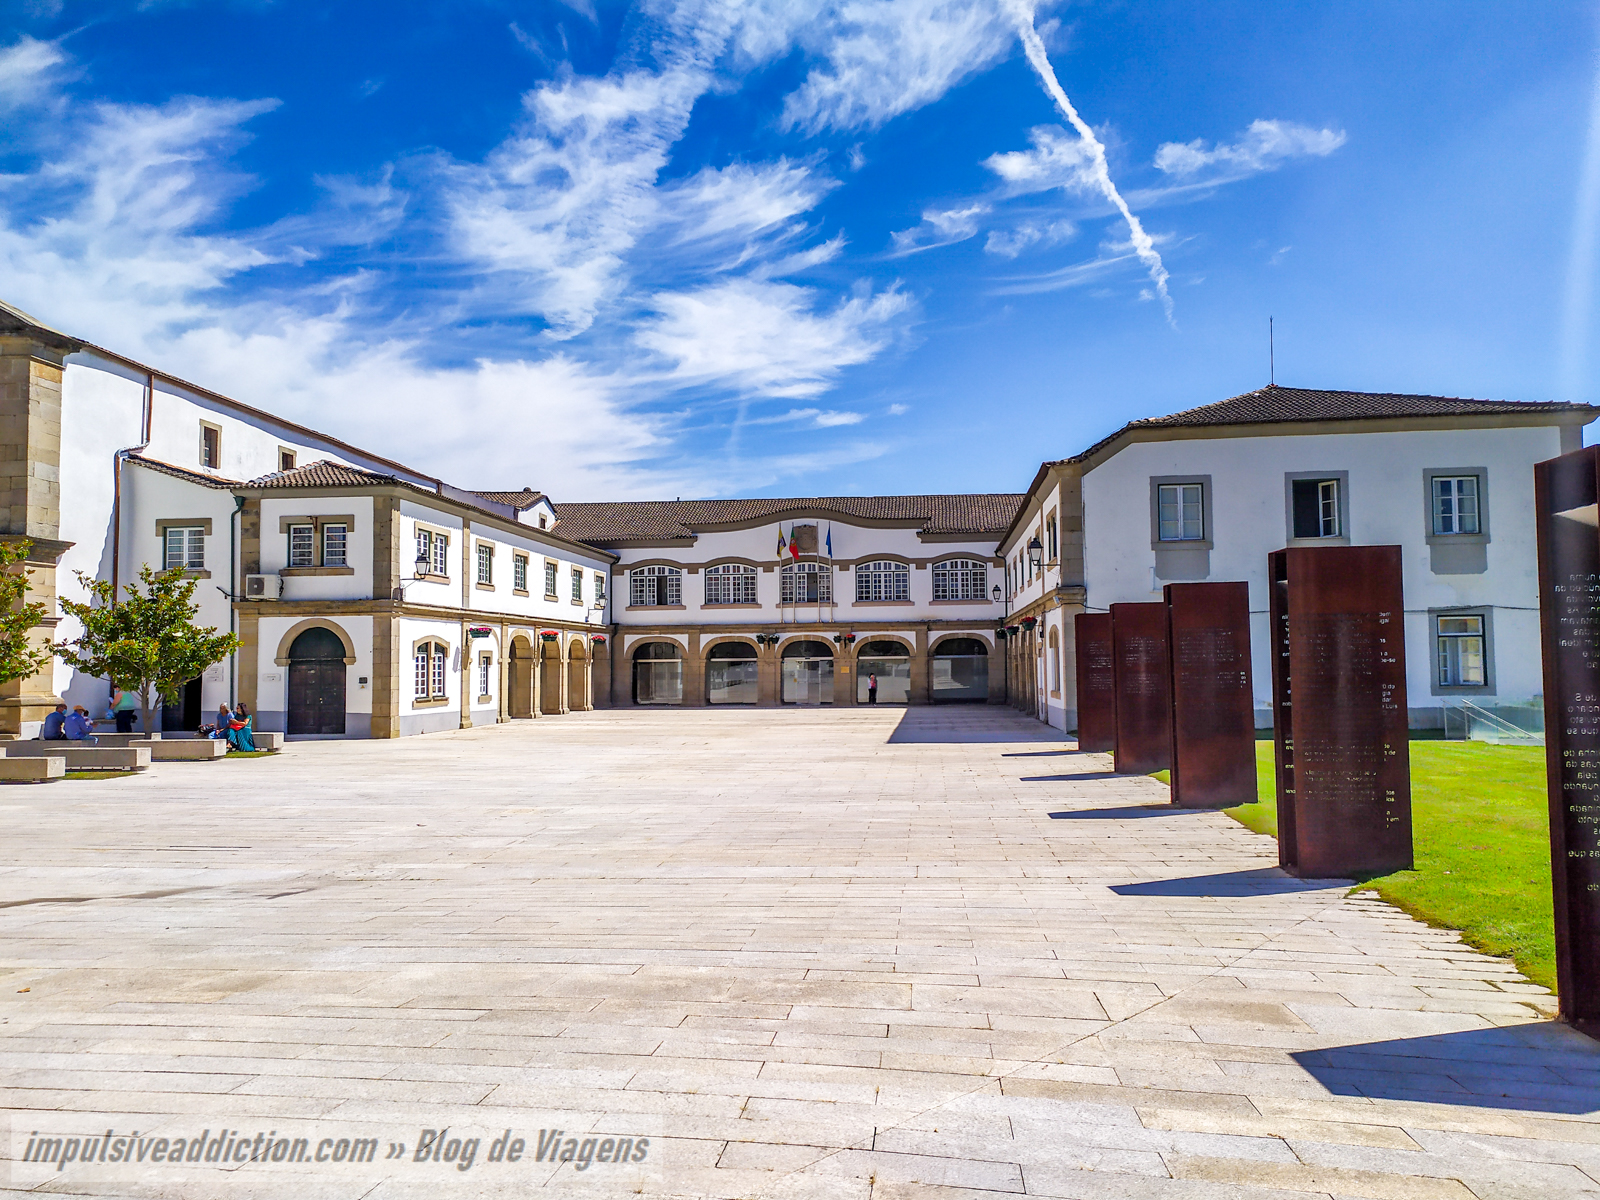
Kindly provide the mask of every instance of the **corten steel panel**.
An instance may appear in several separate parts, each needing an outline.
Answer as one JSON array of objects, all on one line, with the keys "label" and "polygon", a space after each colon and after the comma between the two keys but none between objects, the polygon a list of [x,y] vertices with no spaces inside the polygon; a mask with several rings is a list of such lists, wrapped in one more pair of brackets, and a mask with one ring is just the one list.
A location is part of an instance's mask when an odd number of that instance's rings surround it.
[{"label": "corten steel panel", "polygon": [[1248,585],[1243,582],[1167,584],[1163,590],[1167,608],[1172,702],[1171,799],[1181,807],[1225,807],[1257,801],[1255,742]]},{"label": "corten steel panel", "polygon": [[1080,750],[1098,752],[1113,750],[1115,745],[1115,694],[1112,647],[1112,620],[1109,613],[1076,613],[1074,627],[1078,720],[1078,744]]},{"label": "corten steel panel", "polygon": [[1600,1038],[1600,614],[1600,531],[1596,527],[1597,474],[1600,470],[1600,448],[1591,447],[1536,465],[1535,475],[1546,718],[1547,777],[1558,991],[1561,1016],[1585,1032]]},{"label": "corten steel panel", "polygon": [[1115,702],[1114,770],[1119,773],[1148,774],[1170,767],[1171,709],[1166,607],[1165,603],[1119,603],[1111,605]]},{"label": "corten steel panel", "polygon": [[1277,718],[1280,864],[1301,876],[1318,878],[1380,875],[1412,867],[1408,734],[1400,547],[1394,546],[1289,548],[1269,557],[1274,637],[1274,695]]}]

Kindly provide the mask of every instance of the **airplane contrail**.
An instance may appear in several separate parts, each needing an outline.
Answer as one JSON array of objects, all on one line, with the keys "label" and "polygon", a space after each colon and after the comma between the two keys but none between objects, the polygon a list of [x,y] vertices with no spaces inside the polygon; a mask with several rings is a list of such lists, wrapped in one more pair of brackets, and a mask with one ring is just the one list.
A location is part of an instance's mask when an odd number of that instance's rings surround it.
[{"label": "airplane contrail", "polygon": [[1133,250],[1146,268],[1161,301],[1168,324],[1173,324],[1173,305],[1167,286],[1169,276],[1151,238],[1123,198],[1111,178],[1103,145],[1079,114],[1062,88],[1035,27],[1033,8],[1026,0],[1008,0],[1006,6],[1013,13],[1026,55],[1052,99],[1091,150],[1093,177],[1104,195],[1121,213],[1130,231]]}]

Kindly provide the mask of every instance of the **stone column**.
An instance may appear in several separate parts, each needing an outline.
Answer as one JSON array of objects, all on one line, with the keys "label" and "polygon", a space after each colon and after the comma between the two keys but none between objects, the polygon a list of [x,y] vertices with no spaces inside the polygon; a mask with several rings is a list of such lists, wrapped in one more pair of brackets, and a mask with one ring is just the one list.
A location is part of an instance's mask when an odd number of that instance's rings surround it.
[{"label": "stone column", "polygon": [[510,647],[508,626],[503,621],[499,628],[497,713],[497,723],[506,723],[510,721],[508,683],[509,685],[509,653]]},{"label": "stone column", "polygon": [[704,656],[701,650],[701,633],[697,630],[689,630],[686,634],[686,649],[683,661],[683,703],[685,707],[704,706],[708,703],[706,687],[706,670]]},{"label": "stone column", "polygon": [[468,637],[468,623],[464,618],[460,624],[460,676],[459,680],[460,700],[459,727],[465,730],[472,727],[470,708],[474,684],[472,678],[472,662],[473,652],[472,645]]},{"label": "stone column", "polygon": [[570,661],[568,657],[566,639],[554,643],[560,650],[557,665],[557,711],[559,715],[565,715],[571,712],[570,681]]},{"label": "stone column", "polygon": [[841,642],[836,645],[835,660],[834,706],[855,706],[858,702],[859,672],[855,646]]},{"label": "stone column", "polygon": [[531,674],[530,692],[531,718],[536,719],[542,716],[543,695],[544,655],[543,643],[536,627],[531,636],[531,647],[532,657],[529,661],[528,669]]},{"label": "stone column", "polygon": [[[45,603],[46,621],[29,632],[29,643],[41,648],[51,640],[57,620],[55,565],[70,544],[60,541],[60,486],[61,393],[65,356],[79,347],[69,339],[10,319],[0,329],[0,537],[11,543],[25,537],[32,543],[25,565],[31,571],[29,600]],[[53,658],[34,675],[0,684],[0,737],[32,736],[55,703]],[[109,474],[113,464],[107,459],[103,467]]]},{"label": "stone column", "polygon": [[[400,737],[401,690],[399,633],[400,623],[395,598],[399,593],[401,574],[401,522],[398,497],[378,495],[373,497],[373,565],[372,598],[378,602],[389,601],[388,611],[376,611],[373,616],[373,640],[371,737],[386,739]],[[260,501],[247,502],[244,519],[252,522],[254,541],[247,541],[254,562],[259,566]]]},{"label": "stone column", "polygon": [[[375,738],[395,738],[400,736],[400,690],[399,615],[392,609],[388,612],[375,612],[373,616],[373,639],[371,736]],[[257,620],[252,616],[252,629]],[[252,657],[252,680],[254,668]]]},{"label": "stone column", "polygon": [[777,646],[763,646],[758,648],[758,707],[778,707],[781,703],[781,669]]},{"label": "stone column", "polygon": [[914,633],[910,669],[911,673],[908,704],[914,706],[931,705],[931,673],[928,659],[929,643],[929,632],[926,626],[917,628]]}]

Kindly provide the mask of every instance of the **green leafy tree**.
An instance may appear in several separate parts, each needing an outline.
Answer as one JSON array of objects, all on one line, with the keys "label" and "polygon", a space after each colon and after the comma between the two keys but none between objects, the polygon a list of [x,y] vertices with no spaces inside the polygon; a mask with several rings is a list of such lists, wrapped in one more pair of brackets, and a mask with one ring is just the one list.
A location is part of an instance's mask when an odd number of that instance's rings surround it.
[{"label": "green leafy tree", "polygon": [[32,542],[23,540],[0,544],[0,684],[32,676],[51,660],[51,650],[48,643],[41,645],[30,636],[46,615],[47,604],[38,601],[26,602],[32,574],[24,565]]},{"label": "green leafy tree", "polygon": [[55,654],[68,664],[92,676],[108,678],[118,688],[139,696],[143,732],[152,733],[151,713],[158,699],[178,697],[184,684],[236,649],[240,643],[233,634],[219,633],[215,627],[198,627],[193,622],[198,606],[192,601],[197,582],[180,571],[156,572],[144,564],[139,572],[144,591],[132,584],[125,585],[126,596],[119,600],[111,583],[78,573],[79,581],[91,595],[90,603],[61,599],[62,610],[82,623],[83,632],[78,638],[52,646]]}]

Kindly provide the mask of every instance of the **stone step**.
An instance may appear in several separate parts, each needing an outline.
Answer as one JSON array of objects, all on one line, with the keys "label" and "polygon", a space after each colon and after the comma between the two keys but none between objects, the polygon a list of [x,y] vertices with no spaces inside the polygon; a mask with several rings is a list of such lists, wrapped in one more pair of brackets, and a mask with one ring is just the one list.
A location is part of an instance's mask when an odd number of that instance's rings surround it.
[{"label": "stone step", "polygon": [[[283,747],[285,736],[282,732],[270,732],[254,731],[253,736],[257,749],[272,752],[280,751]],[[161,741],[189,741],[204,740],[192,731],[163,733]],[[113,735],[121,737],[127,737],[136,735]],[[142,743],[143,739],[140,735],[137,739]]]},{"label": "stone step", "polygon": [[63,778],[66,770],[66,761],[63,755],[51,755],[43,757],[0,757],[0,782],[11,783],[38,782],[50,782]]},{"label": "stone step", "polygon": [[80,747],[68,742],[34,740],[3,743],[7,758],[40,758],[63,757],[66,770],[147,770],[151,762],[151,751],[145,747]]},{"label": "stone step", "polygon": [[152,761],[212,761],[225,758],[229,750],[229,744],[223,739],[198,739],[168,740],[138,740],[128,743],[129,748],[147,748]]}]

